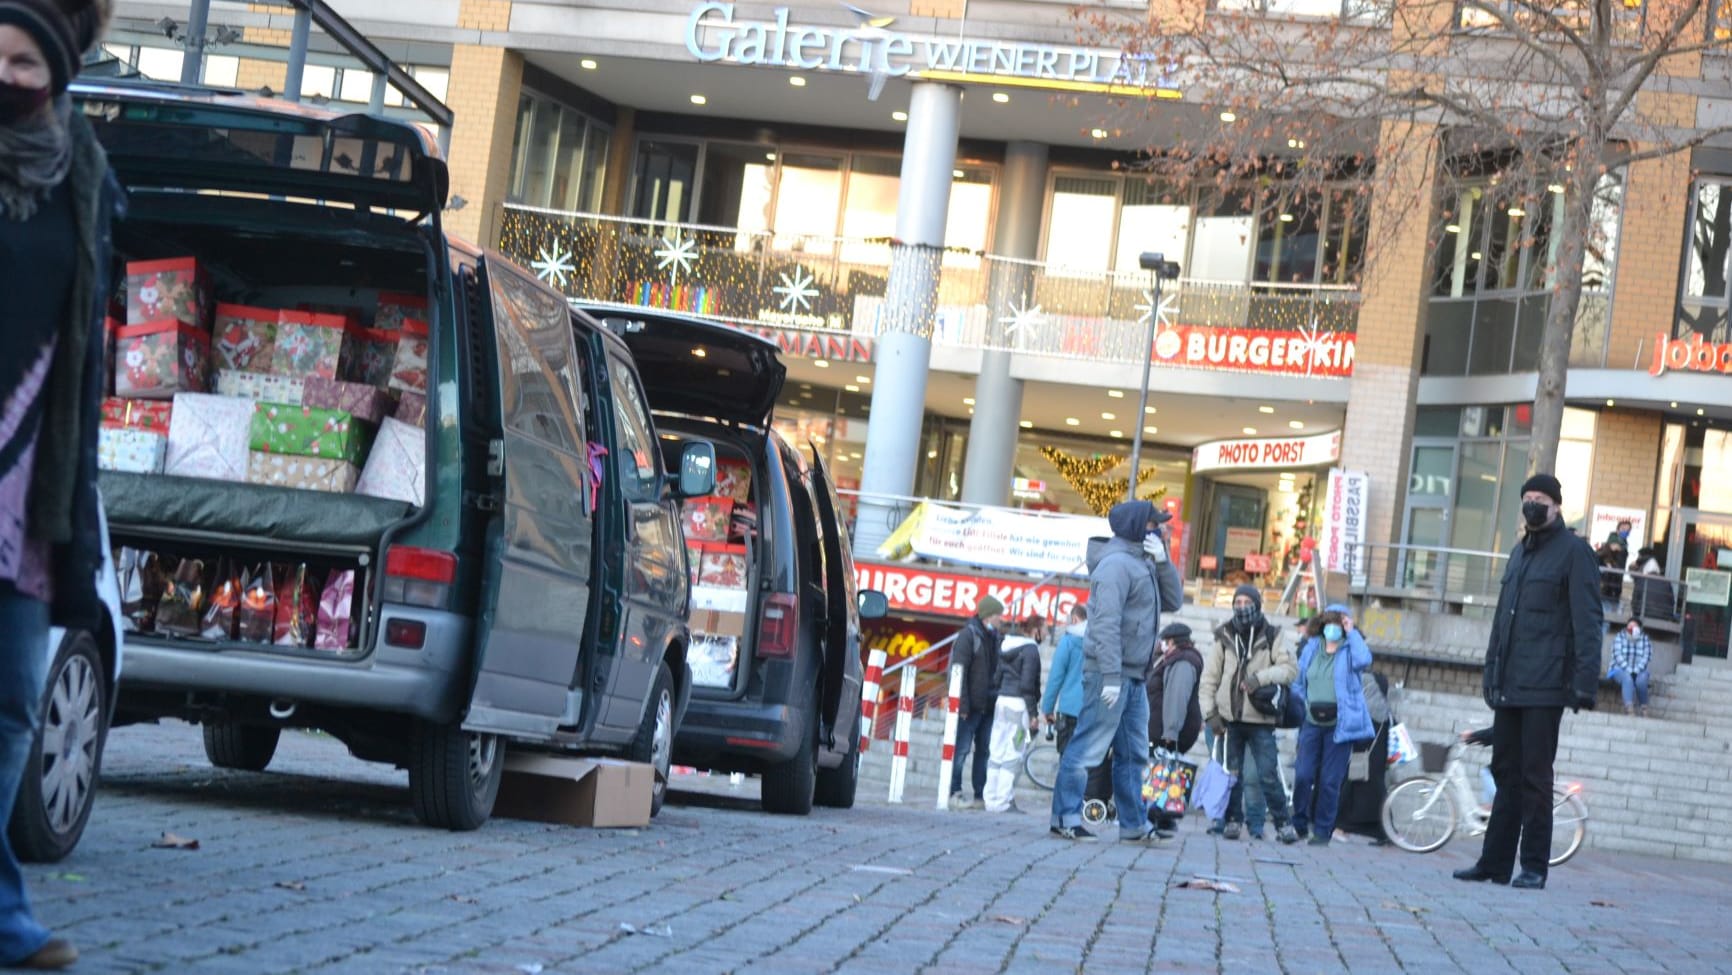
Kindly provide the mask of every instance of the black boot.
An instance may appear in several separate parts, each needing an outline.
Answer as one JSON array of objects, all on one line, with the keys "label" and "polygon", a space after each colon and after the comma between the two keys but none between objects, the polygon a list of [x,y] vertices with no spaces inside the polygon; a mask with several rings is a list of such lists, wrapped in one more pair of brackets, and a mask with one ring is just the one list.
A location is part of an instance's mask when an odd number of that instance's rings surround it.
[{"label": "black boot", "polygon": [[1530,870],[1523,870],[1510,884],[1511,888],[1524,889],[1543,890],[1546,883],[1546,875]]},{"label": "black boot", "polygon": [[1489,882],[1502,885],[1511,883],[1506,875],[1500,876],[1485,869],[1476,863],[1472,866],[1454,872],[1453,877],[1459,880],[1471,882]]}]

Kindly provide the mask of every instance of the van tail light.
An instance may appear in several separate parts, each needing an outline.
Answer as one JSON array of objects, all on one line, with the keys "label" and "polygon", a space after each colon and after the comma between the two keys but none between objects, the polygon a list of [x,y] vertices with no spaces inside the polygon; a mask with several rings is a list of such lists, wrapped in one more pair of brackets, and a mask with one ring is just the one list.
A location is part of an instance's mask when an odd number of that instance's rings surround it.
[{"label": "van tail light", "polygon": [[765,597],[758,635],[757,655],[762,658],[791,659],[795,653],[799,623],[798,601],[792,593],[772,593]]},{"label": "van tail light", "polygon": [[451,552],[407,546],[393,546],[387,551],[384,592],[384,601],[435,609],[448,609],[457,567],[457,557]]}]

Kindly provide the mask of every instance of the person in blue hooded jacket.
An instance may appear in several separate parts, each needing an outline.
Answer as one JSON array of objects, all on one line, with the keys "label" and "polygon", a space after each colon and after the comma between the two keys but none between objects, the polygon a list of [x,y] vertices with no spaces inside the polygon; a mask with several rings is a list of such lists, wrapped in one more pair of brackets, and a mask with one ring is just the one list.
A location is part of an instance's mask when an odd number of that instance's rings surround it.
[{"label": "person in blue hooded jacket", "polygon": [[1305,710],[1297,744],[1293,801],[1293,825],[1301,837],[1310,831],[1310,846],[1328,846],[1333,833],[1341,794],[1354,744],[1375,737],[1375,728],[1364,694],[1361,676],[1373,663],[1370,649],[1354,624],[1348,607],[1336,603],[1310,622],[1308,639],[1300,655],[1298,674],[1292,688]]},{"label": "person in blue hooded jacket", "polygon": [[1087,605],[1079,602],[1071,610],[1069,624],[1057,644],[1040,707],[1047,723],[1056,732],[1056,747],[1061,756],[1074,732],[1082,704],[1082,660],[1084,640],[1087,630]]}]

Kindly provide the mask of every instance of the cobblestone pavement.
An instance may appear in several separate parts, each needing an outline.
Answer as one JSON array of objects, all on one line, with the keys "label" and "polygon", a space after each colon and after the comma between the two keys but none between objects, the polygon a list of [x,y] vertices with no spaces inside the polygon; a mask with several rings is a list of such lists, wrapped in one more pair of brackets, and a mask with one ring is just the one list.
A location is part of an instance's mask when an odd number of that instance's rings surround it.
[{"label": "cobblestone pavement", "polygon": [[[1732,875],[1723,868],[1586,853],[1553,872],[1550,890],[1538,893],[1454,882],[1447,873],[1471,859],[1466,844],[1423,857],[1353,842],[1322,849],[1218,840],[1188,822],[1177,839],[1152,850],[1107,842],[1078,846],[1047,837],[1045,815],[1000,816],[870,804],[801,819],[770,817],[736,799],[680,794],[649,830],[597,831],[497,820],[475,834],[433,832],[412,823],[403,775],[354,761],[331,739],[287,734],[269,774],[218,773],[205,766],[196,728],[170,725],[119,729],[111,738],[104,792],[81,848],[63,864],[28,869],[40,916],[85,951],[79,972],[247,973],[822,972],[1329,972],[1701,972],[1729,970]],[[1238,883],[1239,894],[1170,888],[1199,873]],[[200,841],[196,852],[150,848],[164,830]]]}]

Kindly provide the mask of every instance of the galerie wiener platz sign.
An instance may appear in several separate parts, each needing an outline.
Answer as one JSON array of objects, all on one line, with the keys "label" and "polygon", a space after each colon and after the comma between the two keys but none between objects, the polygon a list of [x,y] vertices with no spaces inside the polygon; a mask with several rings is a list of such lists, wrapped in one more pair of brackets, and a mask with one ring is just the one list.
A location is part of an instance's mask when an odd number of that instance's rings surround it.
[{"label": "galerie wiener platz sign", "polygon": [[1081,90],[1134,89],[1161,97],[1180,97],[1151,57],[1115,50],[992,39],[974,39],[911,34],[889,29],[895,19],[848,7],[860,22],[851,27],[794,24],[789,8],[777,8],[769,21],[738,19],[734,3],[704,2],[695,7],[687,19],[685,42],[688,52],[699,62],[818,71],[860,73],[875,79],[909,77],[940,80],[1017,81],[1025,84]]}]

